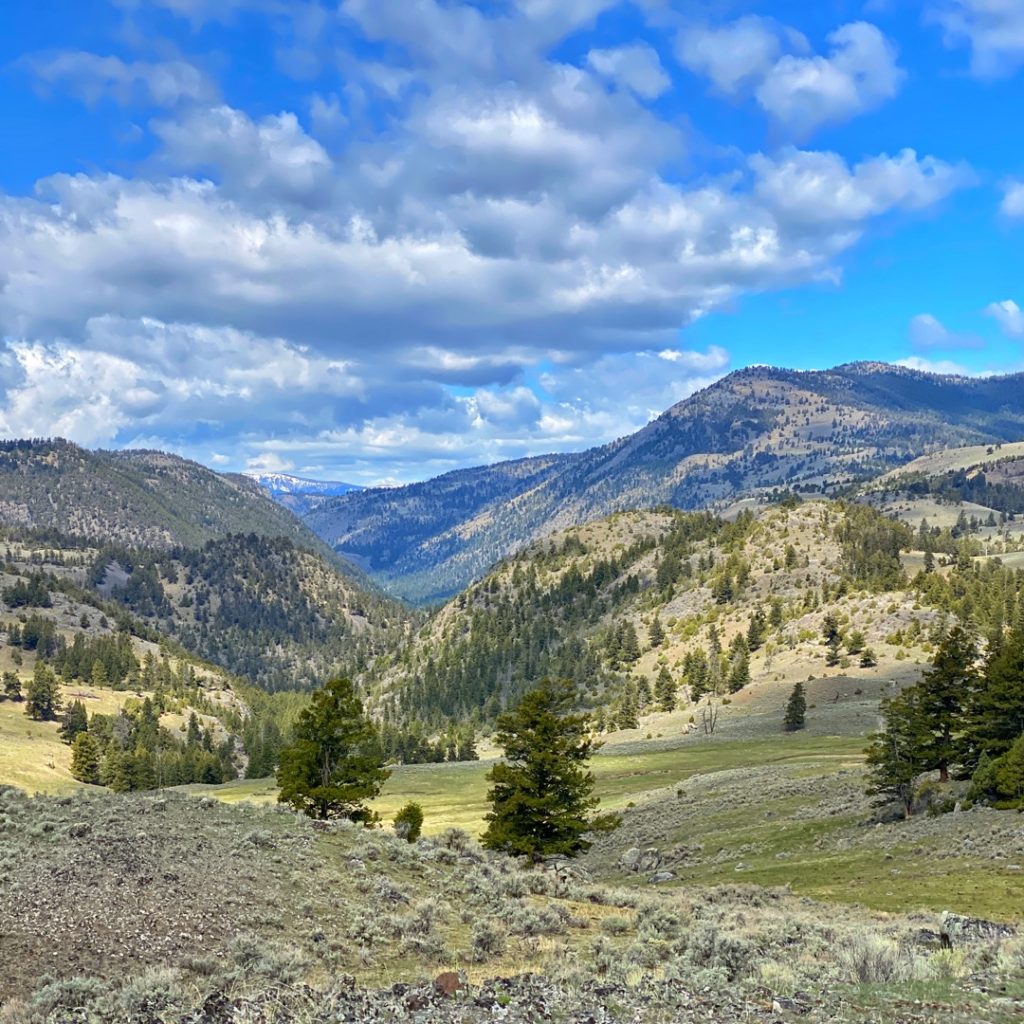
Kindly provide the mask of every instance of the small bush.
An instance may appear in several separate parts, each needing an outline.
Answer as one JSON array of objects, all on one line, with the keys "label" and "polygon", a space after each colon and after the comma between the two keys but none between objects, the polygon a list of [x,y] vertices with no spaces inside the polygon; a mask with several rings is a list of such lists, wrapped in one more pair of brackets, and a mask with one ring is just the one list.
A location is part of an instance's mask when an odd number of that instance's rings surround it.
[{"label": "small bush", "polygon": [[472,958],[477,962],[483,962],[495,956],[500,956],[506,948],[507,934],[506,930],[495,921],[485,920],[477,924],[472,933],[471,946]]},{"label": "small bush", "polygon": [[630,927],[630,922],[624,917],[617,915],[612,915],[604,918],[601,922],[601,928],[606,934],[613,935],[622,935],[629,931]]},{"label": "small bush", "polygon": [[399,810],[394,819],[394,829],[397,835],[410,843],[414,843],[421,836],[424,817],[422,808],[417,802],[409,802]]},{"label": "small bush", "polygon": [[847,946],[839,950],[838,958],[850,981],[869,984],[885,984],[906,980],[912,973],[907,955],[897,942],[890,938],[874,934],[864,933],[855,935]]}]

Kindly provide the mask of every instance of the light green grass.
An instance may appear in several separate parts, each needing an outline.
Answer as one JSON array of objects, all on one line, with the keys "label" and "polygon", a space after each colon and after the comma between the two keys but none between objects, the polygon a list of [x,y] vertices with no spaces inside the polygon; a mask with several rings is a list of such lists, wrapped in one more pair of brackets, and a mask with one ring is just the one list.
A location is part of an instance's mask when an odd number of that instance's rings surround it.
[{"label": "light green grass", "polygon": [[24,713],[24,703],[1,701],[0,706],[0,783],[17,787],[32,793],[60,794],[72,790],[79,785],[70,775],[70,749],[59,740],[57,723],[32,722]]},{"label": "light green grass", "polygon": [[[83,787],[70,773],[71,748],[60,739],[58,722],[35,722],[25,714],[25,703],[2,700],[0,704],[0,784],[15,786],[33,794],[63,794]],[[61,687],[64,703],[79,700],[85,705],[88,714],[114,714],[130,699],[137,698],[135,693],[95,687],[85,683]]]},{"label": "light green grass", "polygon": [[[642,741],[606,747],[591,762],[598,794],[605,809],[617,810],[658,790],[676,785],[695,775],[755,765],[802,762],[815,774],[858,762],[863,740],[849,737],[781,736],[757,741],[729,741],[681,742],[675,746]],[[454,826],[475,834],[483,830],[488,807],[486,775],[493,761],[396,766],[373,807],[386,822],[410,800],[421,804],[425,813],[424,832],[432,835]],[[249,802],[266,803],[277,800],[274,779],[241,780],[220,786],[188,786],[187,793],[207,794],[228,803]]]}]

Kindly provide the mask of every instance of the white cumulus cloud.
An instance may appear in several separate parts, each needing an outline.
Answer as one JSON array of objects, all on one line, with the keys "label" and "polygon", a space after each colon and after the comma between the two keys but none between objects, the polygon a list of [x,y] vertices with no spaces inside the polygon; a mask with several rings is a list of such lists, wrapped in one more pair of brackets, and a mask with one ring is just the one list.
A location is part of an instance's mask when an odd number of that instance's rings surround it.
[{"label": "white cumulus cloud", "polygon": [[798,135],[807,134],[823,124],[844,121],[880,105],[897,94],[906,73],[897,65],[895,49],[877,27],[865,22],[855,22],[840,27],[827,37],[832,50],[828,56],[783,56],[767,73],[757,88],[756,95],[759,104],[780,123]]},{"label": "white cumulus cloud", "polygon": [[992,303],[985,308],[984,313],[994,319],[1005,334],[1014,338],[1024,337],[1024,311],[1012,298]]},{"label": "white cumulus cloud", "polygon": [[647,44],[634,44],[616,48],[591,50],[587,56],[587,64],[600,75],[630,89],[645,99],[657,98],[668,89],[671,83],[661,64],[657,51]]},{"label": "white cumulus cloud", "polygon": [[941,26],[946,45],[952,47],[968,46],[970,53],[970,67],[972,74],[983,79],[993,79],[1005,77],[1014,73],[1024,64],[1024,5],[1018,0],[939,0],[928,4],[927,11],[929,18]]},{"label": "white cumulus cloud", "polygon": [[216,94],[216,88],[206,75],[195,66],[183,60],[147,61],[126,61],[116,56],[105,56],[83,51],[64,51],[30,57],[23,62],[31,71],[38,82],[47,86],[67,88],[86,103],[93,104],[108,96],[123,105],[138,100],[146,100],[161,106],[172,107],[185,100],[209,100]]},{"label": "white cumulus cloud", "polygon": [[1000,205],[1000,211],[1005,217],[1013,219],[1024,218],[1024,182],[1018,181],[1012,181],[1005,184],[1003,198]]}]

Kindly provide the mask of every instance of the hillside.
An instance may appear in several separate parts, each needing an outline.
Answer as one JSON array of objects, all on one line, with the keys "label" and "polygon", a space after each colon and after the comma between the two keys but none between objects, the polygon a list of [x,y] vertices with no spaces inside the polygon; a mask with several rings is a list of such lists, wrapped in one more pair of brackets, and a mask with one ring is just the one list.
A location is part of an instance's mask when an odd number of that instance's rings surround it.
[{"label": "hillside", "polygon": [[[539,540],[450,602],[377,673],[376,707],[390,718],[419,717],[438,725],[447,717],[485,722],[544,675],[571,677],[608,728],[623,718],[623,699],[654,708],[659,677],[666,671],[678,702],[691,701],[692,728],[701,728],[699,697],[708,692],[743,703],[747,686],[788,685],[810,677],[848,676],[873,693],[872,680],[902,678],[927,659],[933,640],[953,613],[967,607],[986,632],[1011,613],[981,597],[986,587],[1019,589],[1022,583],[994,559],[1014,562],[1024,544],[1014,525],[979,528],[958,538],[949,526],[927,537],[939,571],[920,576],[925,561],[919,533],[866,507],[815,500],[772,507],[728,521],[706,513],[685,513],[669,509],[616,514]],[[826,613],[835,616],[848,643],[836,665],[827,666],[823,629]],[[864,650],[870,649],[877,664],[859,667]],[[865,709],[864,731],[869,731],[874,712]]]},{"label": "hillside", "polygon": [[554,455],[462,471],[401,488],[369,489],[325,501],[306,516],[307,524],[338,552],[353,560],[391,591],[411,600],[430,602],[449,596],[479,577],[495,562],[542,535],[619,510],[666,504],[691,510],[747,495],[791,488],[806,492],[827,491],[886,472],[932,450],[970,444],[985,445],[1024,439],[1024,375],[975,379],[933,375],[882,364],[854,363],[828,371],[802,372],[756,367],[738,371],[669,409],[637,434],[579,454]]},{"label": "hillside", "polygon": [[318,540],[289,512],[274,502],[257,483],[243,476],[225,476],[177,456],[151,451],[89,451],[64,440],[0,441],[0,524],[52,529],[69,535],[133,546],[167,548],[178,545],[195,547],[233,533],[252,533],[268,537],[284,537],[304,546],[319,548]]},{"label": "hillside", "polygon": [[359,676],[376,655],[391,648],[405,629],[410,616],[405,609],[314,552],[296,546],[290,539],[241,534],[207,542],[202,548],[174,548],[166,552],[132,550],[106,546],[94,555],[87,580],[96,590],[180,642],[185,648],[266,690],[311,689],[335,675]]},{"label": "hillside", "polygon": [[[641,891],[592,882],[572,868],[528,871],[509,858],[486,853],[458,831],[410,845],[389,834],[299,818],[287,813],[163,794],[128,798],[82,795],[60,801],[27,798],[13,790],[0,788],[0,873],[5,891],[0,910],[5,959],[0,1018],[5,1024],[124,1020],[223,1024],[288,1020],[316,1024],[338,1021],[522,1022],[544,1020],[623,1022],[663,1019],[677,1022],[870,1021],[1009,1024],[1021,1012],[1021,944],[1012,929],[984,931],[967,921],[952,951],[939,949],[939,913],[895,914],[821,904],[786,892],[741,885]],[[232,884],[211,884],[222,877],[230,864]]]},{"label": "hillside", "polygon": [[[205,754],[217,752],[217,777],[233,778],[246,769],[250,755],[241,735],[253,712],[240,680],[180,648],[172,639],[82,584],[95,551],[84,546],[60,549],[2,535],[4,561],[0,575],[0,728],[0,785],[14,785],[32,792],[64,793],[80,789],[83,784],[72,776],[70,739],[62,733],[70,706],[79,703],[88,719],[107,723],[96,727],[97,735],[116,736],[127,752],[135,738],[167,753],[186,742],[189,721],[194,714],[200,731],[209,734]],[[38,667],[54,674],[62,707],[55,720],[34,719],[28,715],[27,694]],[[161,744],[152,732],[147,738],[132,734],[147,701],[153,711],[151,726],[165,731]],[[20,686],[20,694],[9,692],[12,681]]]}]

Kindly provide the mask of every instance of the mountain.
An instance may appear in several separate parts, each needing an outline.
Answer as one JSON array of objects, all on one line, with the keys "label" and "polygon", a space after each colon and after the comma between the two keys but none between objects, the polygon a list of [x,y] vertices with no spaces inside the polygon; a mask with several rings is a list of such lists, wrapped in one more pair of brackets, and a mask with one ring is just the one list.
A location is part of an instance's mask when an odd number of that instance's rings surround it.
[{"label": "mountain", "polygon": [[168,551],[123,549],[106,545],[93,556],[87,580],[98,593],[130,610],[135,616],[175,639],[189,651],[267,690],[312,689],[336,675],[356,676],[381,652],[390,648],[410,617],[406,610],[333,562],[282,537],[262,537],[249,533],[209,541],[200,548],[175,548]]},{"label": "mountain", "polygon": [[314,508],[327,498],[340,496],[353,491],[362,490],[360,486],[342,482],[312,480],[281,473],[253,471],[248,471],[244,475],[258,484],[277,502],[298,515],[302,515]]},{"label": "mountain", "polygon": [[241,475],[222,475],[190,460],[152,450],[90,451],[62,439],[0,441],[0,523],[33,528],[50,528],[64,534],[129,545],[167,549],[177,544],[192,547],[235,533],[254,533],[261,536],[287,538],[299,544],[319,549],[323,546],[297,518],[272,500],[257,483]]},{"label": "mountain", "polygon": [[495,562],[540,536],[618,510],[666,504],[690,510],[785,488],[812,493],[831,492],[891,470],[933,450],[965,445],[986,445],[1024,439],[1024,374],[978,379],[931,374],[878,363],[852,363],[831,370],[803,372],[757,366],[738,371],[675,405],[634,435],[580,453],[544,456],[451,473],[428,481],[397,488],[362,490],[326,500],[304,516],[306,523],[336,551],[355,562],[390,591],[412,601],[443,600],[482,575]]},{"label": "mountain", "polygon": [[336,674],[357,674],[387,643],[391,630],[403,628],[409,613],[336,555],[291,512],[270,498],[261,485],[243,475],[222,475],[187,460],[155,451],[92,452],[62,440],[0,442],[0,537],[8,535],[56,552],[77,566],[73,583],[128,611],[148,628],[181,644],[188,652],[267,690],[310,689]]},{"label": "mountain", "polygon": [[[1011,620],[1024,592],[1024,523],[988,521],[989,509],[958,525],[961,505],[951,504],[944,524],[934,518],[928,535],[866,504],[789,497],[785,501],[728,519],[706,512],[684,512],[667,508],[623,512],[554,533],[527,546],[438,610],[425,625],[374,667],[371,705],[385,722],[418,721],[438,730],[449,720],[487,724],[543,677],[571,678],[581,701],[608,728],[620,728],[629,689],[639,710],[654,710],[659,676],[666,672],[682,706],[708,692],[724,696],[784,680],[789,685],[832,672],[857,679],[860,686],[919,673],[943,627],[960,618],[972,618],[984,636]],[[840,623],[846,647],[831,664],[826,659],[822,624],[827,613]],[[692,658],[701,655],[704,677],[695,679]],[[872,649],[871,665],[859,663],[865,649]],[[711,653],[716,642],[721,653],[718,666]],[[860,725],[869,732],[875,710]]]}]

